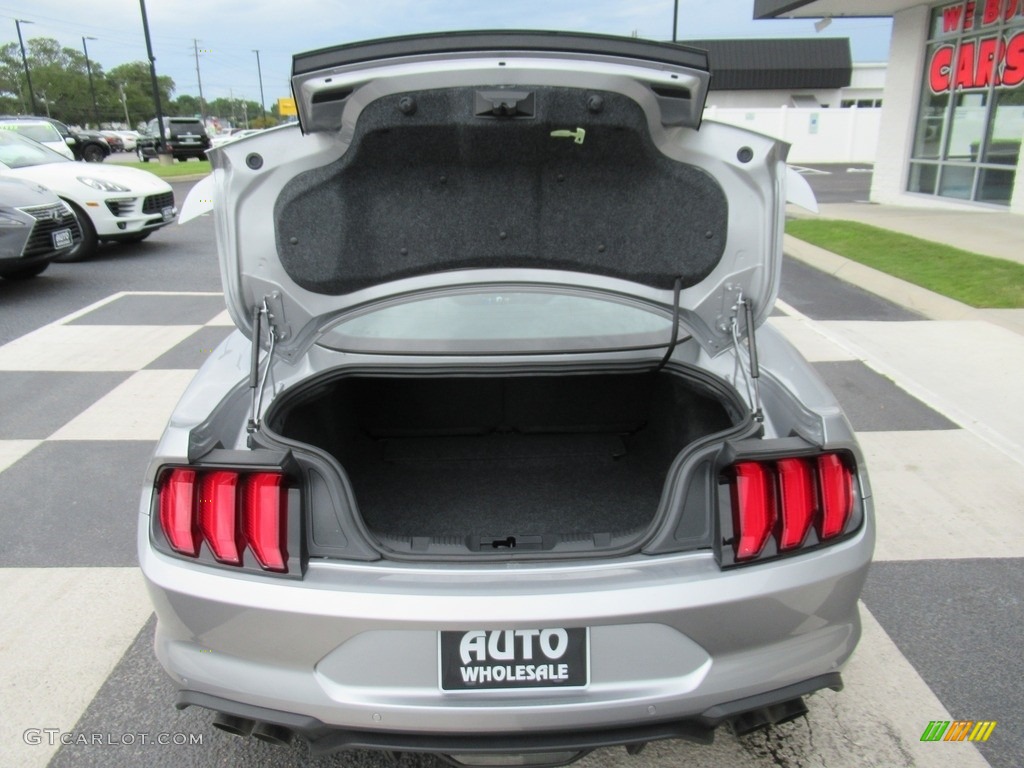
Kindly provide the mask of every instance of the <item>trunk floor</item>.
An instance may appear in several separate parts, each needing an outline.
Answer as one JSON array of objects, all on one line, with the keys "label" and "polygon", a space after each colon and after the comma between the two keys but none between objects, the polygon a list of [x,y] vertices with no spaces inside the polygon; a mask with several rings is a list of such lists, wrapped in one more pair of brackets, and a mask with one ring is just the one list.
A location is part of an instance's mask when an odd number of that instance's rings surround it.
[{"label": "trunk floor", "polygon": [[589,534],[626,531],[648,525],[657,510],[665,474],[673,456],[652,450],[626,437],[600,434],[536,435],[518,433],[452,437],[395,438],[377,441],[375,461],[366,455],[345,462],[364,521],[375,533],[401,537],[469,536],[502,539],[508,536],[548,534]]}]

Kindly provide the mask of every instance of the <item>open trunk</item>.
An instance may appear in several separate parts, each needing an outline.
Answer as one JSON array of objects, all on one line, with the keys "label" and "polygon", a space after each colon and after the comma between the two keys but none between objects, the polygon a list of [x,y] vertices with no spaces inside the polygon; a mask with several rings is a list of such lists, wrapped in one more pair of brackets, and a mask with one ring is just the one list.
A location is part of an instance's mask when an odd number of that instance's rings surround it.
[{"label": "open trunk", "polygon": [[655,373],[492,376],[385,376],[347,375],[319,383],[275,404],[267,424],[282,436],[320,448],[335,457],[347,473],[362,520],[373,535],[390,548],[427,552],[437,544],[448,551],[551,550],[568,541],[591,540],[593,550],[615,546],[647,529],[658,512],[668,470],[679,452],[695,441],[734,426],[741,417],[735,401],[698,380],[667,371]]}]

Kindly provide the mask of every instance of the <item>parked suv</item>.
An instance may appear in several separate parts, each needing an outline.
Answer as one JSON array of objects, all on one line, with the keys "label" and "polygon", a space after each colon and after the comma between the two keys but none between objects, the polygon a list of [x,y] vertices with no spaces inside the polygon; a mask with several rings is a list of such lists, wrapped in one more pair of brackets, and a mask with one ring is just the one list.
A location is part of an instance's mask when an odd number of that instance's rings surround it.
[{"label": "parked suv", "polygon": [[138,519],[138,558],[157,612],[156,654],[177,687],[177,707],[208,707],[220,729],[281,743],[302,735],[317,753],[349,747],[438,753],[463,766],[564,765],[597,747],[675,737],[707,743],[722,722],[741,732],[803,716],[805,694],[842,687],[841,671],[861,636],[858,603],[874,542],[872,499],[861,451],[837,400],[808,363],[767,321],[779,290],[786,197],[814,206],[807,183],[785,165],[788,146],[768,136],[701,118],[710,77],[706,53],[685,47],[592,35],[492,32],[400,38],[324,49],[293,59],[293,84],[301,126],[278,127],[210,151],[213,174],[195,185],[182,209],[182,220],[213,210],[227,307],[237,329],[206,361],[178,404],[148,466]]},{"label": "parked suv", "polygon": [[212,143],[200,119],[189,117],[164,117],[165,146],[161,149],[159,127],[156,119],[151,120],[147,125],[146,133],[139,138],[136,147],[137,156],[141,161],[146,162],[162,153],[172,154],[175,159],[183,161],[193,157],[203,160]]}]

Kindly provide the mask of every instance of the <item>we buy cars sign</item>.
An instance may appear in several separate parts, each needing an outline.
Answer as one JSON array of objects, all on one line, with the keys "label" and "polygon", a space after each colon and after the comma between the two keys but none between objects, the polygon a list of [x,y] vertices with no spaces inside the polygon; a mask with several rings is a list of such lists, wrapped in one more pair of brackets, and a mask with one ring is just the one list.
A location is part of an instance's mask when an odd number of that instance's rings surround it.
[{"label": "we buy cars sign", "polygon": [[954,91],[986,88],[990,85],[1013,88],[1024,82],[1024,27],[1008,35],[998,34],[985,35],[984,30],[997,26],[1002,21],[1011,21],[1016,18],[1024,22],[1024,0],[970,0],[941,8],[942,34],[953,34],[978,30],[978,37],[938,46],[931,55],[928,65],[928,80],[931,91],[937,94]]}]

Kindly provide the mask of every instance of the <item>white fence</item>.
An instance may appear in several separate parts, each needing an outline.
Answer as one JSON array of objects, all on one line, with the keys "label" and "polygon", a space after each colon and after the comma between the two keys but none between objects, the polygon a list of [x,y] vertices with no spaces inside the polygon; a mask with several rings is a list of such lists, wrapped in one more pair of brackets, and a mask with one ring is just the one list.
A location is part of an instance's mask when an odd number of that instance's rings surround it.
[{"label": "white fence", "polygon": [[882,108],[793,108],[789,107],[749,109],[739,108],[721,108],[712,106],[705,109],[704,118],[743,127],[784,140],[792,145],[788,159],[790,163],[874,163]]}]

